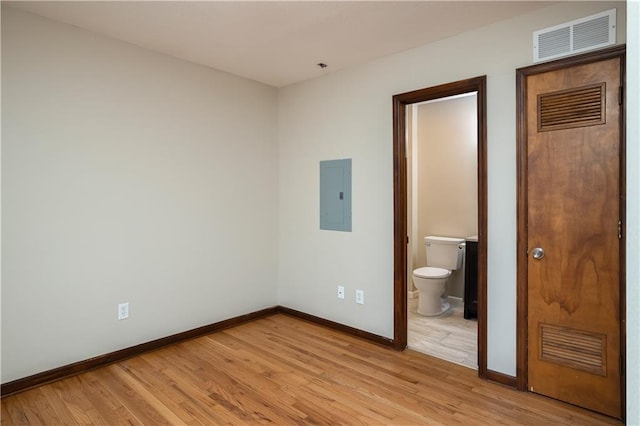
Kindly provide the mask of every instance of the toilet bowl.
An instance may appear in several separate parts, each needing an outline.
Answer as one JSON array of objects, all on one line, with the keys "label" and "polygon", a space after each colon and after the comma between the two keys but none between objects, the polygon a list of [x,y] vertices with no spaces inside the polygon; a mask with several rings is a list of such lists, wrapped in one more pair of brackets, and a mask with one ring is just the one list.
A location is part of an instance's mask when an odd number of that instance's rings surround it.
[{"label": "toilet bowl", "polygon": [[413,273],[413,282],[418,291],[418,314],[428,316],[437,316],[447,311],[450,307],[446,291],[446,283],[453,271],[461,269],[465,247],[464,239],[450,237],[428,236],[424,238],[426,248],[426,262],[427,266],[415,269]]},{"label": "toilet bowl", "polygon": [[442,297],[445,292],[446,281],[451,275],[451,271],[446,269],[434,267],[422,267],[413,271],[413,281],[419,293],[418,307],[417,312],[422,315],[429,316],[436,316],[446,312],[449,308],[449,302],[444,302]]}]

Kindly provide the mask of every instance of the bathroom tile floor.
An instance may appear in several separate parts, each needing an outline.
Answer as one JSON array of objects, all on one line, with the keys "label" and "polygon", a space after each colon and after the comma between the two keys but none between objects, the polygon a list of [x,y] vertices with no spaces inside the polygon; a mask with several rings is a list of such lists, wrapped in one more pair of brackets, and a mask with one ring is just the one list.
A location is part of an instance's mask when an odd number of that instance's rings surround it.
[{"label": "bathroom tile floor", "polygon": [[451,308],[445,313],[436,317],[428,317],[417,314],[418,298],[410,298],[408,302],[408,347],[413,350],[471,368],[477,369],[477,320],[464,320],[463,315],[463,304],[461,299],[449,298]]}]

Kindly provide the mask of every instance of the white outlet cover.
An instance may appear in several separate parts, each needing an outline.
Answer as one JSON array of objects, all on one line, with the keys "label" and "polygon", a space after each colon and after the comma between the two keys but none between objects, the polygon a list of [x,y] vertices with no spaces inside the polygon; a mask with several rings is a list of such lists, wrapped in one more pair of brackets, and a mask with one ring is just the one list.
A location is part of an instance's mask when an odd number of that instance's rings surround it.
[{"label": "white outlet cover", "polygon": [[345,297],[345,290],[344,286],[338,286],[337,297],[340,299],[344,299]]},{"label": "white outlet cover", "polygon": [[120,303],[118,306],[118,320],[128,319],[129,315],[129,303]]},{"label": "white outlet cover", "polygon": [[364,294],[363,290],[356,290],[356,303],[360,304],[364,304]]}]

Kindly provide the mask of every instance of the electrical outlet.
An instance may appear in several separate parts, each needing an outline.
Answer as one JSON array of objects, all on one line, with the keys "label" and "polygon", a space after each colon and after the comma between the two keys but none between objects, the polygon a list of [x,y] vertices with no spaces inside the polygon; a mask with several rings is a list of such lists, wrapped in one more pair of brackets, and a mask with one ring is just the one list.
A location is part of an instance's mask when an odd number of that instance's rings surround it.
[{"label": "electrical outlet", "polygon": [[359,304],[364,304],[364,291],[362,290],[356,290],[356,303]]},{"label": "electrical outlet", "polygon": [[345,297],[345,290],[344,286],[338,286],[337,295],[338,299],[344,299]]},{"label": "electrical outlet", "polygon": [[120,303],[118,306],[118,320],[128,319],[129,315],[129,304],[128,302],[126,303]]}]

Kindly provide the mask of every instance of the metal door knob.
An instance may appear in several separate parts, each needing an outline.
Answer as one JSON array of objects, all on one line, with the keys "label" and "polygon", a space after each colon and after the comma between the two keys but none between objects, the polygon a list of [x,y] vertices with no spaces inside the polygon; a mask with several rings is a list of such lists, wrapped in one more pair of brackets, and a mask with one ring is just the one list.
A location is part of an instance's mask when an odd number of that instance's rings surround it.
[{"label": "metal door knob", "polygon": [[545,255],[545,253],[543,249],[539,247],[535,247],[532,252],[532,256],[533,258],[538,260],[542,259]]}]

